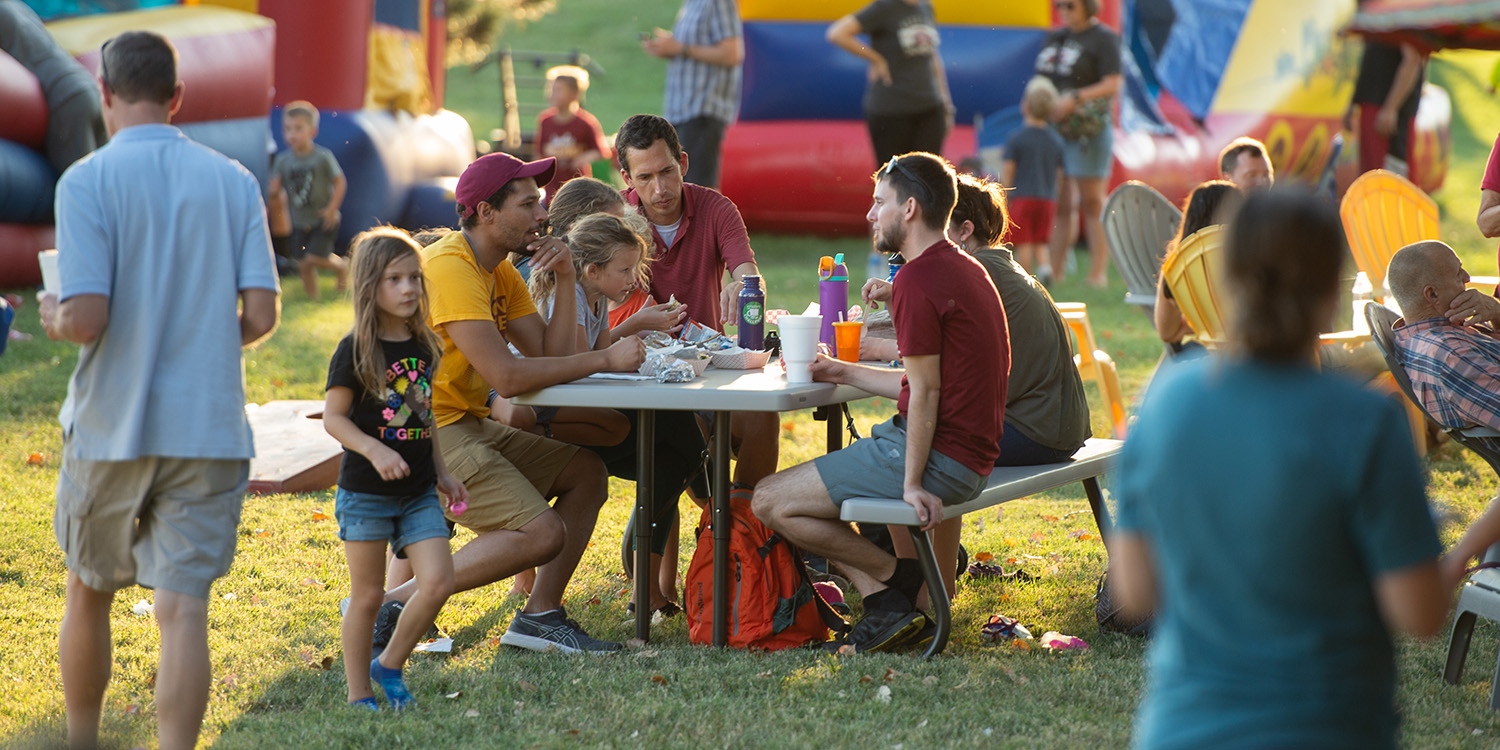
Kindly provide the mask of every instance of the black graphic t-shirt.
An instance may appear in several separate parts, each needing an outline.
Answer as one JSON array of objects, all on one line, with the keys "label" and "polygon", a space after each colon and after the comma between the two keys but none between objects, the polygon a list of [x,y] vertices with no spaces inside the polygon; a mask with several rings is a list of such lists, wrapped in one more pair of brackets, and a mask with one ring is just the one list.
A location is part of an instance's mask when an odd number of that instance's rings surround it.
[{"label": "black graphic t-shirt", "polygon": [[933,56],[939,53],[940,38],[931,3],[927,0],[911,5],[901,0],[876,0],[853,14],[861,29],[870,38],[870,46],[888,62],[892,81],[889,85],[876,81],[868,82],[864,99],[865,114],[881,116],[900,116],[924,113],[943,105],[942,97],[933,64]]},{"label": "black graphic t-shirt", "polygon": [[1065,27],[1055,31],[1048,36],[1036,60],[1035,72],[1048,78],[1061,93],[1091,86],[1107,76],[1121,73],[1120,38],[1110,29],[1099,23],[1082,32],[1074,32]]},{"label": "black graphic t-shirt", "polygon": [[384,393],[372,398],[358,381],[354,366],[353,339],[351,334],[340,342],[331,360],[326,388],[347,387],[355,393],[350,418],[362,431],[376,437],[403,457],[411,471],[407,478],[386,483],[365,456],[346,448],[341,464],[339,486],[347,491],[396,496],[406,496],[425,492],[436,483],[433,458],[431,395],[432,356],[414,340],[381,342],[386,365]]}]

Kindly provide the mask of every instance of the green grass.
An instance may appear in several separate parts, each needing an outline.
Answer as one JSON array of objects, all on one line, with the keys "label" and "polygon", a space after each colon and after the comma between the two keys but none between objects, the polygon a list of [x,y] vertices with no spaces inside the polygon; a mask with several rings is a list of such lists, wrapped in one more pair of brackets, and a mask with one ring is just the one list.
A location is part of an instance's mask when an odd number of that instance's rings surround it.
[{"label": "green grass", "polygon": [[[689,645],[681,620],[656,627],[652,644],[616,657],[580,660],[502,650],[496,642],[519,603],[501,584],[454,596],[438,621],[457,641],[452,656],[418,655],[409,681],[423,705],[405,715],[364,716],[345,711],[335,606],[349,583],[332,520],[314,520],[314,510],[332,511],[330,492],[250,498],[246,504],[235,567],[214,589],[210,617],[215,679],[203,739],[219,747],[850,747],[1115,747],[1125,744],[1142,683],[1142,641],[1096,631],[1091,595],[1106,558],[1098,539],[1074,539],[1068,532],[1093,529],[1081,492],[1069,489],[969,517],[962,540],[970,551],[1018,558],[1043,577],[1028,585],[961,583],[954,609],[958,629],[946,655],[930,663],[903,656],[865,656],[841,660],[803,652],[764,654],[716,651]],[[0,747],[53,747],[62,740],[63,708],[54,643],[63,608],[64,569],[50,527],[60,439],[55,419],[77,348],[39,338],[12,344],[0,362],[0,696]],[[638,30],[670,23],[676,1],[563,0],[564,10],[516,34],[518,49],[585,47],[609,70],[590,97],[605,124],[659,106],[660,67],[633,46]],[[1463,685],[1449,688],[1438,679],[1445,643],[1400,640],[1399,657],[1405,744],[1415,747],[1491,747],[1500,723],[1486,707],[1497,629],[1481,622]],[[1494,247],[1473,229],[1478,179],[1500,109],[1480,85],[1493,55],[1445,55],[1431,73],[1455,98],[1454,157],[1441,201],[1445,233],[1476,273],[1494,273]],[[245,357],[249,400],[319,398],[328,355],[351,319],[346,301],[307,302],[292,279],[278,334]],[[108,747],[152,746],[155,709],[150,687],[157,651],[153,622],[130,613],[131,605],[151,593],[134,587],[119,593],[113,618],[116,665],[104,715]],[[568,593],[569,612],[600,637],[628,639],[627,582],[619,571],[618,547],[633,493],[630,485],[615,481],[592,545]],[[1058,300],[1087,302],[1100,343],[1119,364],[1126,395],[1133,396],[1148,377],[1160,352],[1145,316],[1124,306],[1122,284],[1100,292],[1071,281],[1052,291]],[[768,284],[770,305],[798,310],[814,297],[813,268],[817,256],[844,251],[859,269],[868,249],[858,240],[752,236]],[[1430,494],[1463,524],[1481,512],[1496,483],[1489,468],[1451,445],[1436,451],[1430,463]],[[994,611],[1016,616],[1035,632],[1054,630],[1082,636],[1094,647],[1087,652],[1055,655],[993,646],[979,641],[977,625]],[[781,446],[784,467],[814,456],[823,430],[804,412],[787,415]],[[453,74],[450,104],[472,118],[479,133],[494,89]],[[861,431],[893,411],[890,401],[871,399],[854,405]],[[1108,434],[1096,388],[1089,385],[1096,434]],[[18,329],[39,333],[33,304],[18,316]],[[892,689],[888,706],[875,697],[884,683]],[[685,504],[684,531],[698,520]],[[34,451],[45,456],[39,467],[26,462]],[[1443,530],[1452,544],[1461,525]]]}]

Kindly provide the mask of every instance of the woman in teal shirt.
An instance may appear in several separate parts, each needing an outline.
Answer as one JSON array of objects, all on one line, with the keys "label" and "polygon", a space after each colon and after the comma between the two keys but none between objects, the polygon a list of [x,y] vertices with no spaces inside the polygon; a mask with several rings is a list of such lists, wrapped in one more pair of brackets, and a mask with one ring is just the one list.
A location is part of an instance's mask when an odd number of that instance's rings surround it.
[{"label": "woman in teal shirt", "polygon": [[1337,307],[1344,235],[1334,208],[1294,188],[1249,197],[1233,223],[1223,252],[1231,346],[1219,355],[1183,364],[1154,384],[1122,453],[1118,479],[1118,532],[1110,542],[1111,581],[1122,604],[1137,611],[1157,610],[1157,627],[1148,653],[1149,677],[1134,729],[1136,747],[1395,747],[1397,724],[1392,630],[1429,637],[1443,624],[1452,592],[1443,589],[1435,560],[1442,550],[1425,500],[1424,481],[1401,409],[1392,400],[1315,369],[1318,333]]}]

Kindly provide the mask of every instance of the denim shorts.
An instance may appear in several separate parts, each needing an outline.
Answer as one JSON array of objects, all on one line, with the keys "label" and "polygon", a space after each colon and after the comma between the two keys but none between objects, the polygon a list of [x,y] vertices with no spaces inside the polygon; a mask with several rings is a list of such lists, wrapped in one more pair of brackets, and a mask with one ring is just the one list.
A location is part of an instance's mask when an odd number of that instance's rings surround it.
[{"label": "denim shorts", "polygon": [[436,488],[432,487],[419,494],[404,497],[355,492],[339,488],[336,494],[335,515],[339,525],[339,539],[345,541],[390,541],[392,550],[399,552],[412,543],[435,537],[448,538],[449,532]]},{"label": "denim shorts", "polygon": [[1064,141],[1065,174],[1071,178],[1109,178],[1113,164],[1113,123],[1109,123],[1100,134],[1080,141]]}]

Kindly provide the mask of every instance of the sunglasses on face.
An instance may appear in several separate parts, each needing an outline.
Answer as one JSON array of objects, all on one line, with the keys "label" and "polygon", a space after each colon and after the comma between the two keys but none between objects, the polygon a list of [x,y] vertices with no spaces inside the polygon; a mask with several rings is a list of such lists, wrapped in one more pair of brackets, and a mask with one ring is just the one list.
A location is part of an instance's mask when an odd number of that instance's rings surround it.
[{"label": "sunglasses on face", "polygon": [[908,180],[915,184],[922,194],[924,203],[931,202],[931,194],[925,183],[920,180],[914,172],[899,162],[900,157],[896,156],[891,159],[881,171],[882,176],[888,179],[897,171]]},{"label": "sunglasses on face", "polygon": [[1053,4],[1057,10],[1068,11],[1074,10],[1077,6],[1075,2],[1058,2]]}]

